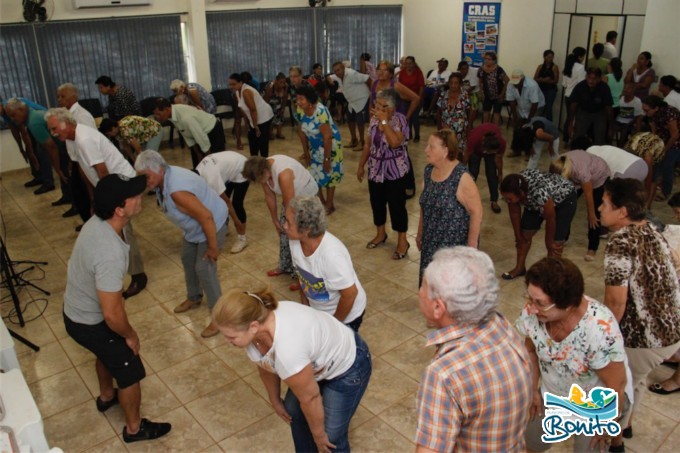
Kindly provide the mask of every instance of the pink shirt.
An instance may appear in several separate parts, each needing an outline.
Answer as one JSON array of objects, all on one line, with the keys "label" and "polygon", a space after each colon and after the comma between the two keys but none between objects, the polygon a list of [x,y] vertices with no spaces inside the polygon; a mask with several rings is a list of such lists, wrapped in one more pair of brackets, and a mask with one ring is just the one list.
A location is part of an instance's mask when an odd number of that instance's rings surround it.
[{"label": "pink shirt", "polygon": [[601,187],[610,176],[610,170],[606,162],[601,158],[597,156],[581,150],[575,150],[564,153],[572,162],[572,171],[569,179],[576,185],[580,187],[583,183],[591,181],[593,189]]}]

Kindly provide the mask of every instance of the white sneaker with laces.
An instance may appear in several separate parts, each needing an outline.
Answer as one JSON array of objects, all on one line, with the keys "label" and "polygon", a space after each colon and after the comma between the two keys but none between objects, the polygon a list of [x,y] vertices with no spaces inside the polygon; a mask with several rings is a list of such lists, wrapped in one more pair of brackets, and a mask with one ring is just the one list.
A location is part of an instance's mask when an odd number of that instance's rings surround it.
[{"label": "white sneaker with laces", "polygon": [[246,238],[244,237],[238,237],[237,240],[232,247],[230,251],[230,253],[235,254],[239,253],[245,249],[247,247],[248,243]]}]

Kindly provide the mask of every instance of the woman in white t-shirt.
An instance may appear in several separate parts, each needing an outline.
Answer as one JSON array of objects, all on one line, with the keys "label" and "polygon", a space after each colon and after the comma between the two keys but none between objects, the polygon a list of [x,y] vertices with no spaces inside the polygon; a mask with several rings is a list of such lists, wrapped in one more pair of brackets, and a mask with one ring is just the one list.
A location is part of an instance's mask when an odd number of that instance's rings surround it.
[{"label": "woman in white t-shirt", "polygon": [[[227,341],[236,346],[245,349],[250,360],[257,364],[260,377],[267,391],[270,402],[277,415],[290,425],[296,452],[320,451],[350,451],[348,432],[350,421],[367,387],[372,371],[371,356],[367,345],[361,337],[329,314],[294,302],[285,301],[279,302],[269,289],[253,293],[234,289],[221,298],[212,312],[214,321]],[[285,399],[281,399],[281,379],[289,386]]]},{"label": "woman in white t-shirt", "polygon": [[[272,221],[279,235],[280,243],[279,266],[267,272],[268,276],[273,277],[284,274],[294,275],[294,269],[291,257],[288,238],[282,225],[285,220],[285,211],[291,199],[296,196],[314,195],[318,194],[318,185],[309,171],[298,161],[288,156],[282,155],[275,155],[268,158],[257,156],[251,156],[246,162],[242,173],[245,178],[251,181],[262,185],[266,203],[271,215]],[[282,205],[280,216],[277,210],[277,194],[282,196]],[[296,282],[289,287],[296,292],[299,288]]]},{"label": "woman in white t-shirt", "polygon": [[[530,411],[530,419],[525,436],[528,449],[532,451],[545,451],[551,446],[541,441],[542,430],[543,396],[546,391],[558,396],[569,397],[572,402],[585,403],[592,396],[592,403],[598,405],[598,395],[607,399],[608,395],[592,390],[596,387],[611,389],[618,394],[618,411],[621,416],[629,411],[633,393],[632,381],[620,328],[613,314],[604,304],[584,295],[584,279],[578,267],[572,262],[564,258],[546,257],[534,264],[527,272],[526,280],[525,306],[516,322],[516,328],[525,338],[525,345],[529,353],[534,369],[534,391]],[[593,451],[588,446],[595,438],[582,435],[574,436],[574,451]],[[611,451],[623,451],[623,443],[620,435],[614,438],[599,436],[598,441],[611,440]],[[577,383],[581,390],[572,385]]]},{"label": "woman in white t-shirt", "polygon": [[366,305],[366,294],[354,270],[350,254],[344,244],[332,234],[326,231],[327,221],[324,207],[319,198],[314,196],[293,197],[286,210],[284,227],[289,239],[291,254],[299,282],[303,303],[330,314],[357,332],[361,324]]}]

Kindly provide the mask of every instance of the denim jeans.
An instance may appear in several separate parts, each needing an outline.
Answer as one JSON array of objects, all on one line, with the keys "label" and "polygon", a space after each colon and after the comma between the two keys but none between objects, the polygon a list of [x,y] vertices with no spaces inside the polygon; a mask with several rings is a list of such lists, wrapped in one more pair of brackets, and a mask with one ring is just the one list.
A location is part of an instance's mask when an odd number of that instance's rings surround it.
[{"label": "denim jeans", "polygon": [[668,151],[662,163],[662,192],[666,197],[670,197],[673,187],[674,171],[676,163],[680,162],[680,147],[671,147]]},{"label": "denim jeans", "polygon": [[[325,430],[330,442],[336,446],[333,452],[350,452],[348,430],[350,421],[356,410],[367,387],[372,371],[371,355],[366,344],[360,336],[355,331],[356,349],[356,357],[354,363],[345,373],[333,379],[318,382],[322,399],[324,410]],[[289,389],[285,397],[284,404],[288,413],[292,418],[291,429],[296,452],[316,452],[317,450],[315,442],[299,402],[293,392]]]},{"label": "denim jeans", "polygon": [[[194,301],[200,301],[205,291],[209,309],[212,309],[221,295],[221,289],[219,280],[217,276],[217,264],[203,258],[208,246],[207,241],[198,243],[192,243],[184,240],[181,255],[181,259],[184,270],[187,293],[187,299]],[[218,247],[221,251],[224,245],[227,227],[226,223],[216,232]]]}]

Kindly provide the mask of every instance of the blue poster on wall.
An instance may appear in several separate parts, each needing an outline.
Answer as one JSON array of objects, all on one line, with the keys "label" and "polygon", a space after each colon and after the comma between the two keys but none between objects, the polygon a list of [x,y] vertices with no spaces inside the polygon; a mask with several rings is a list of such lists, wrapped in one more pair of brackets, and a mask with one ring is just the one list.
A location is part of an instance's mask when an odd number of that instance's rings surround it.
[{"label": "blue poster on wall", "polygon": [[490,51],[497,52],[498,44],[501,4],[497,2],[466,2],[464,5],[462,35],[462,60],[467,61],[471,66],[480,67],[483,63],[483,56],[485,52]]}]

